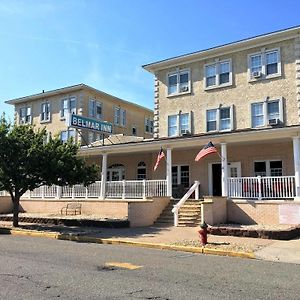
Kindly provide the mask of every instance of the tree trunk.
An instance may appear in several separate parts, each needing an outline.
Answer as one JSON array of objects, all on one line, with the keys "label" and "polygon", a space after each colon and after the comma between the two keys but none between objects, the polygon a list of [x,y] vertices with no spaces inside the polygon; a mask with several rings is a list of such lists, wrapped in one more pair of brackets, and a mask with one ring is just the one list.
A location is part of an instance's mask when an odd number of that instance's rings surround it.
[{"label": "tree trunk", "polygon": [[18,197],[14,197],[13,200],[13,226],[15,227],[19,227],[19,222],[18,218],[19,210],[19,202],[20,198]]}]

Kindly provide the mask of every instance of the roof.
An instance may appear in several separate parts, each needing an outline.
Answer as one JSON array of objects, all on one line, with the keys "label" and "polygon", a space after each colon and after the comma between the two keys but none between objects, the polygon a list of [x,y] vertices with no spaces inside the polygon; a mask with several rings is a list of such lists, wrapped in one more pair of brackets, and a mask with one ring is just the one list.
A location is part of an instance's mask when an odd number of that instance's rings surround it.
[{"label": "roof", "polygon": [[276,141],[277,140],[288,139],[292,144],[292,137],[297,136],[300,130],[300,125],[289,125],[291,126],[254,129],[250,128],[236,130],[232,132],[210,133],[202,133],[189,136],[168,137],[164,137],[157,139],[152,138],[150,139],[145,139],[137,137],[133,140],[120,140],[120,142],[115,144],[109,143],[103,145],[99,142],[93,143],[92,147],[82,146],[79,151],[79,155],[84,156],[97,155],[105,153],[118,154],[124,153],[153,152],[157,152],[161,147],[166,148],[187,150],[193,147],[198,147],[200,149],[211,140],[216,145],[223,143],[227,143],[231,145],[244,143],[249,141],[257,143],[266,142],[272,140]]},{"label": "roof", "polygon": [[[144,139],[143,137],[131,136],[127,136],[123,134],[114,134],[116,135],[111,135],[108,137],[103,140],[105,141],[100,140],[96,141],[91,144],[92,147],[106,146],[110,145],[123,144],[134,143],[138,142],[142,142]],[[83,147],[85,147],[84,145]]]},{"label": "roof", "polygon": [[271,43],[278,40],[283,40],[288,39],[300,34],[300,25],[267,33],[225,44],[197,51],[182,55],[177,56],[170,58],[147,64],[142,66],[143,68],[152,73],[159,70],[164,68],[192,62],[196,60],[206,59],[213,56],[225,54],[225,53],[237,51],[245,47],[256,47],[262,44]]},{"label": "roof", "polygon": [[132,102],[127,101],[99,90],[85,84],[81,83],[81,84],[74,85],[61,88],[40,93],[22,97],[18,98],[12,99],[5,101],[5,103],[13,105],[29,101],[41,99],[43,97],[48,97],[61,94],[64,93],[70,93],[76,91],[86,89],[84,90],[88,90],[102,94],[104,96],[108,96],[114,98],[115,100],[123,102],[125,104],[132,105],[137,107],[141,109],[147,110],[153,114],[153,110],[150,109],[137,104]]}]

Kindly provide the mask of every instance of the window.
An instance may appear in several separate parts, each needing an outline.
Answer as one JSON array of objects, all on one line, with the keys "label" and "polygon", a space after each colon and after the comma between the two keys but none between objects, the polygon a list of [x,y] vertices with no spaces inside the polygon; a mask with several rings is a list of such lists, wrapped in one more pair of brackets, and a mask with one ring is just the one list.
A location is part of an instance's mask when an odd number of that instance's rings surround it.
[{"label": "window", "polygon": [[279,100],[269,100],[262,102],[256,103],[252,103],[251,106],[252,128],[254,128],[269,125],[276,125],[283,121],[283,106],[282,99],[277,99]]},{"label": "window", "polygon": [[100,119],[102,119],[102,103],[93,99],[89,99],[89,117]]},{"label": "window", "polygon": [[190,92],[190,71],[188,70],[182,70],[177,72],[168,74],[168,95],[170,95],[184,93]]},{"label": "window", "polygon": [[214,131],[223,131],[232,130],[233,128],[233,107],[231,106],[232,107],[227,107],[209,110],[208,110],[206,114],[207,122],[207,132]]},{"label": "window", "polygon": [[126,125],[126,110],[122,109],[119,107],[114,107],[114,124],[117,125],[125,127]]},{"label": "window", "polygon": [[153,133],[153,120],[149,119],[151,118],[146,118],[145,121],[145,132],[149,133]]},{"label": "window", "polygon": [[262,52],[249,55],[249,67],[250,77],[249,75],[250,80],[256,80],[265,78],[269,78],[279,76],[281,75],[280,49],[264,50],[263,48]]},{"label": "window", "polygon": [[211,64],[205,66],[205,81],[204,79],[206,89],[217,87],[227,86],[232,84],[232,83],[231,60],[227,60],[225,61],[221,61]]},{"label": "window", "polygon": [[139,162],[137,168],[137,179],[140,180],[145,180],[146,178],[146,164],[143,162]]},{"label": "window", "polygon": [[27,107],[29,106],[20,108],[19,119],[19,124],[31,124],[32,120],[31,111],[31,107]]},{"label": "window", "polygon": [[178,135],[177,128],[177,115],[172,115],[174,116],[168,116],[168,136],[174,136]]},{"label": "window", "polygon": [[189,113],[183,113],[185,114],[181,114],[168,116],[168,136],[177,136],[186,134],[191,132],[190,115]]},{"label": "window", "polygon": [[69,97],[71,98],[66,98],[61,100],[61,118],[65,118],[68,113],[75,114],[76,114],[76,98],[74,97]]},{"label": "window", "polygon": [[183,187],[188,188],[190,184],[189,183],[189,167],[188,165],[184,165],[182,166],[172,166],[172,183],[173,187],[176,187],[178,185],[183,185]]},{"label": "window", "polygon": [[125,179],[125,169],[124,165],[120,164],[112,164],[107,170],[107,181],[120,181]]},{"label": "window", "polygon": [[46,102],[41,104],[41,114],[40,118],[41,122],[46,122],[50,121],[50,103],[48,102]]},{"label": "window", "polygon": [[282,176],[283,174],[282,161],[280,160],[271,160],[273,161],[268,160],[266,161],[258,161],[254,162],[254,170],[255,176]]},{"label": "window", "polygon": [[89,131],[91,132],[88,132],[88,140],[89,144],[94,143],[92,142],[99,141],[101,139],[101,135],[99,133],[93,132]]},{"label": "window", "polygon": [[62,142],[63,140],[63,143],[66,143],[68,139],[73,138],[73,141],[75,141],[75,130],[68,130],[64,131],[61,131],[60,138]]}]

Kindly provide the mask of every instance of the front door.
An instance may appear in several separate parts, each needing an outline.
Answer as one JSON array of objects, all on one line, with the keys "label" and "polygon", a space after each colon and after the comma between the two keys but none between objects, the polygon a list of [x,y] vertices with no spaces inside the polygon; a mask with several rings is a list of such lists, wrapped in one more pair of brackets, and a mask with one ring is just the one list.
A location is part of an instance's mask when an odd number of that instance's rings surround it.
[{"label": "front door", "polygon": [[221,164],[219,163],[214,163],[216,164],[212,164],[212,195],[215,196],[220,196],[222,195],[221,180]]},{"label": "front door", "polygon": [[[221,196],[222,194],[221,169],[221,163],[213,163],[210,165],[211,171],[211,175],[209,179],[209,194],[215,196]],[[228,177],[241,177],[241,162],[229,162],[228,165]]]}]

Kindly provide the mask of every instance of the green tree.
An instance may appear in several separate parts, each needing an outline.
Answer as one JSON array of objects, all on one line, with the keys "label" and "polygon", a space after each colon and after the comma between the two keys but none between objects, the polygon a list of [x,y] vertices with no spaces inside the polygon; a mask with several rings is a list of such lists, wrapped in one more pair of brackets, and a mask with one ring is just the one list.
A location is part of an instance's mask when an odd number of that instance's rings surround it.
[{"label": "green tree", "polygon": [[72,185],[81,183],[86,186],[94,182],[97,178],[98,171],[95,165],[87,166],[84,161],[76,156],[79,148],[71,139],[66,143],[62,143],[58,137],[51,139],[45,144],[46,134],[45,129],[35,131],[33,126],[29,125],[12,125],[6,121],[4,115],[0,121],[0,190],[5,190],[10,194],[13,204],[13,226],[18,227],[19,204],[20,198],[27,190],[33,190],[43,185],[50,185],[54,184],[59,186]]}]

